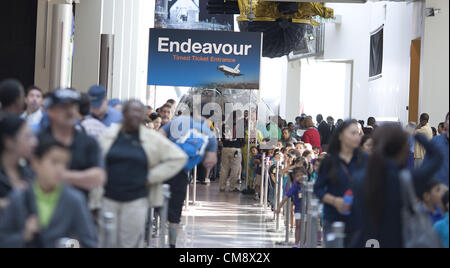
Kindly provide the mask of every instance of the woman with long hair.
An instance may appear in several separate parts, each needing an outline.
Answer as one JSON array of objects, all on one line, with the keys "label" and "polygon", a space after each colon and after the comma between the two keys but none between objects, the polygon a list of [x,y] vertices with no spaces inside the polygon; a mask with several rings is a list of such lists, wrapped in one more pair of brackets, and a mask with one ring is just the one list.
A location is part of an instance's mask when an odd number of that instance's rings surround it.
[{"label": "woman with long hair", "polygon": [[24,159],[30,159],[32,155],[34,148],[37,144],[37,140],[34,136],[31,130],[26,123],[26,121],[15,115],[7,114],[0,114],[0,199],[6,198],[13,189],[22,189],[28,187],[33,177],[33,174],[30,167]]},{"label": "woman with long hair", "polygon": [[[355,175],[355,182],[354,186],[355,196],[355,207],[357,207],[361,216],[361,236],[358,247],[364,247],[366,242],[371,239],[375,239],[379,241],[382,248],[400,248],[404,247],[402,232],[402,188],[400,180],[400,173],[407,168],[409,150],[408,135],[398,124],[388,124],[380,127],[375,130],[373,136],[373,149],[371,157],[368,163],[366,172],[362,172]],[[428,182],[433,178],[433,174],[439,169],[442,163],[442,156],[437,147],[430,142],[422,135],[415,136],[416,141],[423,145],[427,152],[427,156],[431,160],[419,168],[411,170],[412,179],[417,192],[423,192]]]},{"label": "woman with long hair", "polygon": [[[345,246],[349,246],[358,229],[358,220],[357,216],[354,212],[352,206],[344,201],[344,195],[352,196],[351,187],[353,173],[365,168],[368,158],[368,156],[360,151],[359,148],[361,137],[359,133],[358,124],[357,120],[347,120],[337,127],[329,145],[327,157],[322,162],[314,188],[314,193],[324,204],[324,234],[326,238],[331,232],[331,227],[334,222],[344,222],[346,226],[345,232],[346,234]],[[330,246],[326,240],[325,246]]]}]

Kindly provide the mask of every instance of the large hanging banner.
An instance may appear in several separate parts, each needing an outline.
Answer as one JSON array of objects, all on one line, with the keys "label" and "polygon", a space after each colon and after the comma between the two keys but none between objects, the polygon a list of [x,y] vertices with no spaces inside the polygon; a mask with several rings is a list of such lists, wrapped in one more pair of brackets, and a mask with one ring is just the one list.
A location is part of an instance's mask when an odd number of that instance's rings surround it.
[{"label": "large hanging banner", "polygon": [[150,29],[149,61],[148,76],[148,85],[197,87],[210,88],[243,89],[259,89],[260,71],[260,65],[262,50],[262,33],[252,33],[187,30],[163,29]]}]

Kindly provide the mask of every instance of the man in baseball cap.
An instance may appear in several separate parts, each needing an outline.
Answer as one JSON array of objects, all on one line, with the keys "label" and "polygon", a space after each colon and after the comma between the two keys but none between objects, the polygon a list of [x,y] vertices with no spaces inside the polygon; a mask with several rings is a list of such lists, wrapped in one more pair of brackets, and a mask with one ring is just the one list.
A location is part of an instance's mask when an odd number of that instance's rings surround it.
[{"label": "man in baseball cap", "polygon": [[72,89],[58,89],[48,95],[44,103],[44,108],[48,108],[59,105],[70,104],[78,104],[80,100],[80,93],[79,93]]},{"label": "man in baseball cap", "polygon": [[47,111],[48,116],[52,124],[60,124],[70,128],[72,128],[75,126],[77,118],[76,110],[78,109],[78,105],[80,98],[80,94],[72,89],[58,89],[48,95],[44,103],[44,107]]},{"label": "man in baseball cap", "polygon": [[49,125],[42,127],[39,136],[40,137],[47,135],[54,138],[69,149],[71,153],[71,160],[69,170],[62,175],[62,180],[67,183],[79,189],[87,196],[90,191],[104,184],[106,180],[106,175],[101,162],[101,152],[96,140],[81,132],[76,130],[75,126],[77,122],[79,108],[78,106],[80,101],[81,95],[77,92],[71,89],[58,89],[48,95],[44,104],[47,111],[49,121]]},{"label": "man in baseball cap", "polygon": [[121,112],[109,106],[108,107],[108,103],[106,89],[99,85],[95,85],[89,89],[88,93],[91,99],[91,115],[95,118],[102,122],[105,126],[109,127],[114,123],[120,123],[123,117]]}]

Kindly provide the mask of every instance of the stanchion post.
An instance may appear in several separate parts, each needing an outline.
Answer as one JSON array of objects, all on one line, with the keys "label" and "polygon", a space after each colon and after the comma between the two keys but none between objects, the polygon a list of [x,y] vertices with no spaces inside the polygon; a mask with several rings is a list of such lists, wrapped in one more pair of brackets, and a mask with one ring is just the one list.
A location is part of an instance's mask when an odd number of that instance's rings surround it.
[{"label": "stanchion post", "polygon": [[312,243],[311,239],[312,227],[313,223],[312,216],[312,209],[313,211],[312,202],[311,204],[313,197],[313,184],[314,183],[311,182],[307,183],[307,210],[306,214],[305,214],[307,218],[306,221],[307,224],[306,229],[306,243],[307,247],[311,247]]},{"label": "stanchion post", "polygon": [[193,178],[194,182],[193,191],[193,200],[192,205],[196,206],[195,205],[196,201],[197,189],[197,177],[198,175],[197,170],[197,166],[194,167],[193,175],[194,173]]},{"label": "stanchion post", "polygon": [[302,187],[301,192],[302,190],[302,200],[301,204],[302,208],[301,229],[300,240],[300,245],[305,245],[306,241],[306,237],[307,231],[306,233],[307,219],[308,205],[308,201],[307,186],[308,188],[307,175],[303,177]]},{"label": "stanchion post", "polygon": [[265,173],[265,159],[266,153],[263,153],[261,159],[261,175],[260,192],[260,206],[263,207],[264,207],[264,201],[265,197],[267,194],[267,192],[264,192],[265,188],[265,179],[264,181]]},{"label": "stanchion post", "polygon": [[264,211],[268,210],[267,209],[268,203],[268,193],[269,175],[269,163],[270,159],[268,156],[267,159],[264,159],[264,164],[266,167],[264,171],[264,184],[265,188],[264,203]]},{"label": "stanchion post", "polygon": [[156,228],[155,233],[155,238],[158,237],[159,237],[160,232],[159,228],[161,220],[160,215],[160,211],[161,213],[160,209],[157,216],[155,212],[155,217],[156,215],[155,219],[156,221],[155,224]]},{"label": "stanchion post", "polygon": [[332,230],[334,234],[335,240],[333,244],[335,248],[344,248],[345,232],[345,223],[341,222],[334,222],[332,226]]},{"label": "stanchion post", "polygon": [[[279,181],[278,183],[279,168],[278,163],[275,164],[277,165],[276,168],[275,185],[274,200],[274,202],[275,212],[278,208],[278,193]],[[274,213],[274,221],[278,217],[276,213]]]},{"label": "stanchion post", "polygon": [[308,229],[307,238],[307,248],[317,248],[318,230],[318,219],[319,201],[316,199],[311,199],[310,204],[310,208],[308,212],[308,224],[307,231]]},{"label": "stanchion post", "polygon": [[166,240],[166,232],[167,226],[168,210],[169,202],[171,194],[170,191],[170,186],[166,184],[164,185],[163,186],[163,191],[164,201],[163,206],[160,211],[161,222],[160,225],[160,248],[165,248]]},{"label": "stanchion post", "polygon": [[[280,205],[280,201],[282,186],[280,172],[279,174],[280,168],[280,164],[278,161],[277,166],[277,196],[276,203],[277,211]],[[280,223],[280,218],[279,214],[277,214],[276,219],[276,231],[279,231]]]},{"label": "stanchion post", "polygon": [[155,213],[155,209],[153,208],[149,208],[148,213],[148,226],[147,243],[147,248],[152,248],[153,229],[153,222]]},{"label": "stanchion post", "polygon": [[117,245],[112,245],[111,240],[112,235],[113,231],[113,227],[114,219],[115,218],[114,214],[110,212],[107,212],[103,214],[103,236],[101,248],[111,248],[115,246]]},{"label": "stanchion post", "polygon": [[319,236],[318,237],[319,231],[319,218],[321,214],[320,211],[320,203],[318,199],[313,199],[312,202],[313,211],[312,220],[313,218],[312,227],[312,236],[313,248],[317,248]]},{"label": "stanchion post", "polygon": [[246,180],[245,189],[249,188],[249,182],[250,178],[249,173],[250,150],[251,132],[250,122],[252,117],[251,116],[251,103],[252,91],[250,90],[248,105],[249,109],[249,115],[247,135],[247,157],[246,161],[243,162],[246,163]]},{"label": "stanchion post", "polygon": [[[285,245],[287,246],[289,245],[290,231],[290,227],[291,209],[291,198],[288,198],[288,200],[286,203],[286,222],[285,227],[286,225],[285,236]],[[291,184],[289,179],[288,182],[288,188],[290,188]]]}]

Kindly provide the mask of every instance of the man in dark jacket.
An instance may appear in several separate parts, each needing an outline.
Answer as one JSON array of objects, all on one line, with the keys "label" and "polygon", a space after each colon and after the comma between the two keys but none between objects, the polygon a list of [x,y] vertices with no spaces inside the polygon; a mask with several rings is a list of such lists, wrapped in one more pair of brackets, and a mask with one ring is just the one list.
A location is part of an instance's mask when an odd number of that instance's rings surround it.
[{"label": "man in dark jacket", "polygon": [[329,138],[331,134],[330,129],[327,123],[323,120],[323,116],[320,114],[318,114],[316,120],[317,120],[319,135],[320,133],[321,145],[322,149],[325,150],[327,149],[328,145]]},{"label": "man in dark jacket", "polygon": [[332,116],[328,116],[327,119],[328,126],[330,133],[330,135],[328,141],[329,142],[336,129],[336,126],[334,121],[335,121],[333,117]]}]

